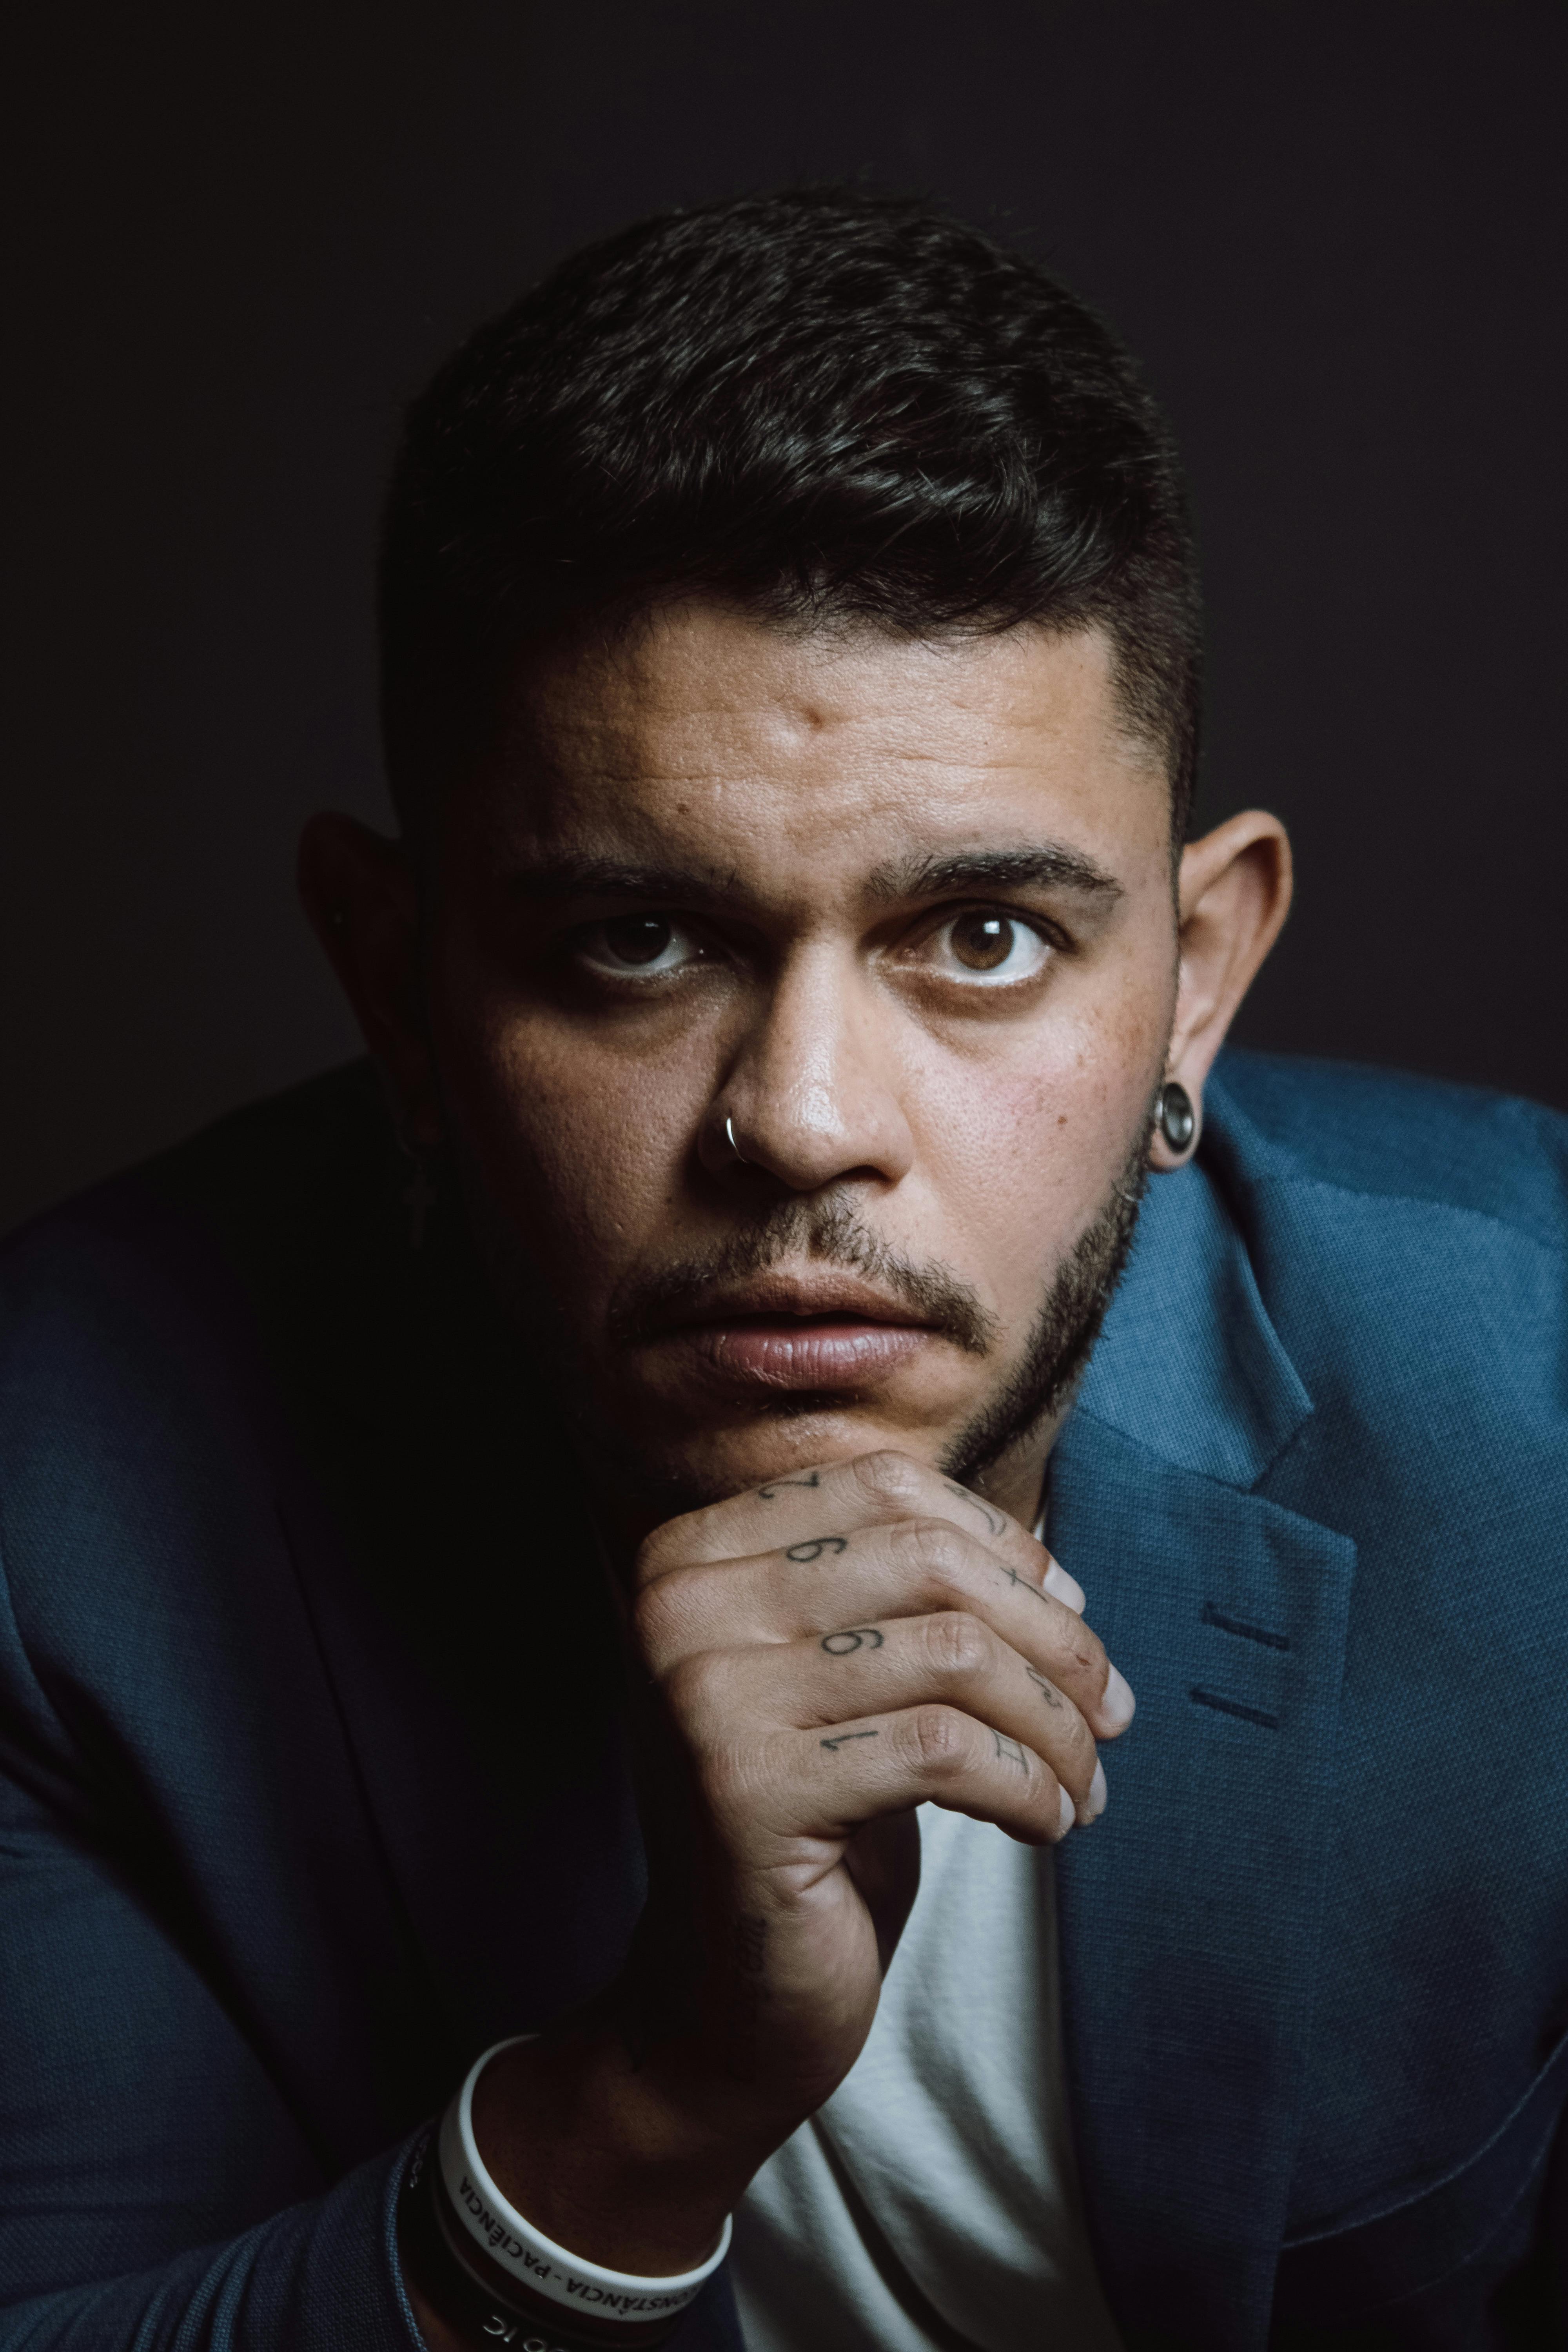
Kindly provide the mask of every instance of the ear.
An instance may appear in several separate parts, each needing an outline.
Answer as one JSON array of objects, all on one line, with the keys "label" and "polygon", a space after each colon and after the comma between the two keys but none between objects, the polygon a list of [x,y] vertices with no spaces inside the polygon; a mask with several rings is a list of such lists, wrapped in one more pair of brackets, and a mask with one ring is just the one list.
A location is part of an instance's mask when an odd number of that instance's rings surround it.
[{"label": "ear", "polygon": [[380,1065],[391,1087],[402,1138],[411,1149],[428,1150],[440,1141],[441,1121],[423,998],[418,906],[414,878],[404,846],[344,814],[326,814],[310,819],[301,836],[298,866],[299,886],[306,912],[352,1004],[370,1051]]},{"label": "ear", "polygon": [[[1292,861],[1288,836],[1279,820],[1265,811],[1242,812],[1184,849],[1179,876],[1179,983],[1164,1076],[1181,1081],[1197,1107],[1205,1082],[1237,1011],[1286,919],[1292,893]],[[1156,1123],[1152,1155],[1156,1169],[1178,1166],[1187,1153],[1173,1151]]]}]

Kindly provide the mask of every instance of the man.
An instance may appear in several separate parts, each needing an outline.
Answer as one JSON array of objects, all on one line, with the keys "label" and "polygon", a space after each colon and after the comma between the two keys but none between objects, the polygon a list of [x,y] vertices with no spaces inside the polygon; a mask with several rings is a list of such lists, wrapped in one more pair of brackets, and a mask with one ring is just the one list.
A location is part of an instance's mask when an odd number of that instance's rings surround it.
[{"label": "man", "polygon": [[1253,811],[1184,846],[1197,736],[1199,625],[1192,539],[1167,435],[1109,331],[1033,267],[924,210],[826,190],[652,220],[572,261],[456,356],[413,413],[389,507],[383,575],[386,742],[402,840],[326,817],[306,835],[304,893],[375,1060],[254,1110],[38,1225],[9,1250],[4,1390],[5,2347],[1467,2347],[1552,2342],[1563,2198],[1551,2159],[1568,2082],[1562,1122],[1521,1104],[1218,1052],[1290,893],[1282,828]]}]

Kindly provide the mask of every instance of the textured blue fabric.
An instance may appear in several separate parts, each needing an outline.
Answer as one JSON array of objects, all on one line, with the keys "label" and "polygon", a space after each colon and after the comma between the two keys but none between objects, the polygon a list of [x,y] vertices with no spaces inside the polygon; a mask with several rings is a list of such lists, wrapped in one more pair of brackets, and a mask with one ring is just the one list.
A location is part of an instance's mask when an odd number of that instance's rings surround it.
[{"label": "textured blue fabric", "polygon": [[423,2342],[401,2282],[396,2252],[395,2199],[405,2147],[351,2172],[332,2191],[309,2203],[291,2207],[226,2243],[185,2253],[148,2273],[15,2305],[0,2316],[0,2341],[8,2352],[99,2352],[107,2346],[135,2347],[135,2352],[275,2352],[298,2346],[304,2352],[407,2352]]},{"label": "textured blue fabric", "polygon": [[[391,2226],[399,2151],[485,2042],[542,2023],[615,1971],[643,1897],[608,1623],[546,1372],[518,1362],[441,1212],[417,1257],[404,1243],[400,1170],[369,1075],[354,1069],[261,1107],[17,1236],[0,1264],[0,2347],[284,2346],[345,2352],[413,2342]],[[1211,1092],[1199,1161],[1152,1188],[1131,1267],[1051,1469],[1050,1537],[1141,1701],[1135,1727],[1109,1754],[1110,1813],[1058,1856],[1067,2064],[1089,2226],[1129,2350],[1471,2352],[1568,2339],[1545,2302],[1568,2222],[1568,1605],[1567,1123],[1527,1106],[1366,1073],[1229,1055]],[[739,2346],[722,2282],[684,2320],[680,2352]]]},{"label": "textured blue fabric", "polygon": [[[1058,1864],[1070,2094],[1091,2225],[1122,2326],[1139,2344],[1254,2345],[1324,2341],[1480,2347],[1510,2339],[1494,2306],[1529,2242],[1565,2076],[1551,2064],[1568,2020],[1568,1297],[1563,1276],[1568,1123],[1531,1107],[1379,1076],[1230,1055],[1211,1095],[1203,1162],[1152,1187],[1131,1265],[1053,1466],[1049,1535],[1141,1702],[1137,1723],[1110,1758],[1111,1804],[1103,1828],[1068,1843]],[[1502,2130],[1543,2080],[1528,2128]]]},{"label": "textured blue fabric", "polygon": [[[412,2341],[386,2222],[395,2149],[443,2100],[478,2048],[542,2021],[616,1969],[641,1901],[641,1858],[613,1707],[613,1649],[583,1530],[556,1507],[561,1447],[446,1259],[409,1264],[375,1089],[354,1071],[227,1124],[143,1177],[108,1188],[11,1242],[0,1263],[0,2346],[259,2347],[362,2352]],[[682,2319],[680,2352],[710,2352],[737,2339],[724,2282]]]}]

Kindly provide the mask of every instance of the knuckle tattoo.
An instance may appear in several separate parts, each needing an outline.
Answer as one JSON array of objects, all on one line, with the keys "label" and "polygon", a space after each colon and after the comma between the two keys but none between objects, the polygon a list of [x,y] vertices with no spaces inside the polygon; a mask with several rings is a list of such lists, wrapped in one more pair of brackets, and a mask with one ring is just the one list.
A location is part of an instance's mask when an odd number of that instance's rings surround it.
[{"label": "knuckle tattoo", "polygon": [[1059,1610],[1063,1606],[1044,1591],[1041,1586],[1022,1573],[1013,1563],[993,1559],[996,1570],[1013,1590],[1024,1592],[1051,1613]]},{"label": "knuckle tattoo", "polygon": [[1050,1681],[1030,1665],[1026,1670],[1031,1682],[1035,1684],[1048,1707],[1055,1711],[1062,1710],[1065,1703],[1060,1694]]},{"label": "knuckle tattoo", "polygon": [[884,1634],[875,1625],[838,1630],[823,1636],[818,1646],[830,1656],[850,1656],[862,1649],[875,1650],[884,1646]]},{"label": "knuckle tattoo", "polygon": [[1004,1533],[1006,1522],[1003,1516],[993,1509],[970,1489],[954,1481],[943,1479],[943,1484],[948,1493],[977,1515],[993,1538],[998,1538]]},{"label": "knuckle tattoo", "polygon": [[821,1472],[815,1469],[804,1475],[775,1480],[756,1490],[756,1499],[765,1502],[776,1500],[782,1491],[788,1488],[816,1489],[821,1486]]}]

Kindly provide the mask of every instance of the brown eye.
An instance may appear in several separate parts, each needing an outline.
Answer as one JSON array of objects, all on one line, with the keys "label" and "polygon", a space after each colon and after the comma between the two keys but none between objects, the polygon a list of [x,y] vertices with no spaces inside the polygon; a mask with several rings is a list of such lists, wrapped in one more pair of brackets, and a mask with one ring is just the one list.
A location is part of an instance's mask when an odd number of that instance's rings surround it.
[{"label": "brown eye", "polygon": [[951,936],[954,955],[970,970],[988,971],[996,970],[1005,962],[1014,949],[1017,927],[1006,917],[976,913],[958,919],[952,927]]},{"label": "brown eye", "polygon": [[623,977],[674,974],[701,959],[701,947],[678,919],[654,911],[605,919],[574,935],[571,944],[582,961],[601,973]]},{"label": "brown eye", "polygon": [[1044,971],[1052,952],[1041,932],[1030,922],[997,911],[974,909],[952,918],[930,938],[926,952],[931,961],[952,980],[965,979],[984,984],[1007,985],[1033,979]]},{"label": "brown eye", "polygon": [[613,961],[634,966],[647,966],[656,962],[666,954],[672,941],[673,927],[668,919],[655,915],[635,915],[605,921],[601,928],[601,937]]}]

